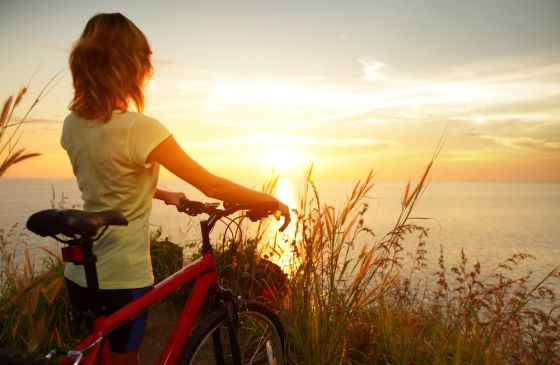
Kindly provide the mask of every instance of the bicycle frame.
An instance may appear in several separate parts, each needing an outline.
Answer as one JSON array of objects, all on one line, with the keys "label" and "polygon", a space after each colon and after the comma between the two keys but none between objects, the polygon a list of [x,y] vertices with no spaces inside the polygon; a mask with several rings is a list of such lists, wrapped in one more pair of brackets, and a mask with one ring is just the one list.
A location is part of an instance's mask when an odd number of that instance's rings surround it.
[{"label": "bicycle frame", "polygon": [[[79,352],[88,350],[90,352],[81,359],[82,363],[86,365],[94,365],[99,358],[102,364],[111,364],[109,344],[106,338],[107,334],[120,325],[132,319],[137,315],[191,280],[195,279],[195,284],[182,311],[158,363],[160,365],[175,364],[185,343],[204,300],[211,286],[217,282],[217,277],[213,252],[203,253],[202,257],[178,271],[153,287],[141,296],[110,315],[97,317],[92,324],[92,332],[74,349]],[[63,363],[73,363],[68,355]]]},{"label": "bicycle frame", "polygon": [[[178,271],[150,289],[142,295],[108,316],[99,315],[101,309],[98,299],[99,288],[95,264],[96,258],[92,251],[93,243],[104,233],[106,228],[96,237],[76,237],[74,232],[70,232],[70,240],[59,239],[47,229],[46,234],[70,246],[63,248],[64,261],[84,265],[87,285],[91,296],[93,312],[97,317],[92,321],[91,332],[74,350],[63,354],[62,364],[79,363],[87,365],[94,365],[99,359],[102,364],[111,364],[111,354],[107,335],[121,325],[133,319],[142,312],[188,282],[194,280],[194,286],[184,306],[158,363],[160,365],[176,364],[179,357],[205,299],[212,288],[218,288],[216,294],[221,295],[227,305],[228,321],[227,325],[230,338],[231,351],[235,363],[240,364],[240,351],[236,333],[236,314],[232,312],[229,305],[234,299],[230,290],[219,289],[214,255],[209,236],[214,224],[224,217],[240,210],[248,210],[246,215],[253,221],[275,213],[279,206],[275,203],[262,203],[251,206],[233,205],[228,208],[218,209],[216,203],[204,203],[185,200],[184,200],[178,210],[192,216],[204,213],[209,215],[208,219],[200,221],[202,240],[202,257]],[[45,236],[45,230],[41,224],[36,223],[34,232]],[[284,225],[281,230],[289,223],[289,216],[286,215]],[[61,353],[54,350],[53,355]],[[78,244],[72,245],[72,240]],[[83,356],[84,351],[88,354]]]}]

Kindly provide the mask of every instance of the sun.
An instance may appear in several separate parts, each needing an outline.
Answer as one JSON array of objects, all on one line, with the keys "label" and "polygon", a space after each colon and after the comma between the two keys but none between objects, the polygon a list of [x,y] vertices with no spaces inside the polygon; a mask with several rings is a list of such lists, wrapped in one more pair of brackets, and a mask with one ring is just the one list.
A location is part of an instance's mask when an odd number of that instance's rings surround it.
[{"label": "sun", "polygon": [[279,172],[287,172],[303,166],[306,164],[307,160],[306,156],[297,148],[292,146],[272,146],[270,149],[263,153],[262,158],[263,162],[268,166],[273,168]]}]

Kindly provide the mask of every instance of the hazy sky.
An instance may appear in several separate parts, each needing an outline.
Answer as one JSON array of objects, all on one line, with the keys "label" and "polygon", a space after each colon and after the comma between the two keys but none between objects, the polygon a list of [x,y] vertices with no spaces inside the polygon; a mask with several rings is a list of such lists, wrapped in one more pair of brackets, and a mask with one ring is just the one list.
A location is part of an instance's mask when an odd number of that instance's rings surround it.
[{"label": "hazy sky", "polygon": [[[416,178],[431,156],[443,132],[447,129],[447,141],[436,166],[435,178],[443,180],[512,181],[560,181],[560,1],[519,0],[453,1],[310,1],[12,1],[0,0],[1,96],[5,98],[32,78],[28,104],[52,75],[67,67],[68,51],[90,17],[99,12],[122,12],[140,27],[151,42],[156,72],[148,85],[146,113],[161,120],[190,154],[216,172],[233,177],[254,178],[269,173],[274,165],[283,174],[300,174],[302,164],[314,162],[319,177],[356,178],[375,168],[381,180]],[[59,83],[31,115],[42,122],[27,126],[20,145],[44,155],[13,168],[8,177],[70,177],[72,173],[63,150],[58,146],[60,127],[72,94],[70,75],[67,69]]]}]

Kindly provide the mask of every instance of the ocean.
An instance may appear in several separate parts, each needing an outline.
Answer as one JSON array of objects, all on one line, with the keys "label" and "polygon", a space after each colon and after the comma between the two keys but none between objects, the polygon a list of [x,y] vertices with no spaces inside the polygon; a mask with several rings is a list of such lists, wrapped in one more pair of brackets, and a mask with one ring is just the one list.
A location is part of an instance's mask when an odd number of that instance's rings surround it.
[{"label": "ocean", "polygon": [[[442,246],[448,267],[459,260],[461,249],[465,252],[470,264],[480,261],[484,270],[491,272],[502,261],[516,253],[527,253],[536,257],[528,261],[520,269],[533,271],[536,279],[542,277],[560,264],[560,183],[484,183],[432,182],[422,197],[413,216],[420,219],[415,221],[429,228],[429,235],[427,240],[428,258],[433,265],[436,261]],[[47,241],[23,230],[26,220],[33,212],[59,205],[62,199],[66,208],[79,207],[81,203],[80,196],[76,183],[70,179],[2,179],[0,183],[0,228],[6,232],[11,229],[19,237],[17,245],[27,245],[39,256],[42,251],[36,249]],[[364,223],[381,237],[392,228],[399,214],[401,197],[404,189],[404,183],[378,182],[364,200],[369,206]],[[184,215],[158,201],[154,201],[151,222],[154,229],[161,229],[163,235],[178,243],[196,240],[198,229]],[[355,182],[351,181],[331,181],[317,184],[322,204],[329,204],[336,208],[342,207]],[[302,189],[298,182],[282,179],[278,187],[278,197],[293,207]],[[186,184],[176,180],[162,180],[159,184],[162,188],[184,192],[192,199],[205,199],[201,194]],[[560,282],[556,280],[556,287],[560,289]],[[260,182],[252,186],[260,186]]]}]

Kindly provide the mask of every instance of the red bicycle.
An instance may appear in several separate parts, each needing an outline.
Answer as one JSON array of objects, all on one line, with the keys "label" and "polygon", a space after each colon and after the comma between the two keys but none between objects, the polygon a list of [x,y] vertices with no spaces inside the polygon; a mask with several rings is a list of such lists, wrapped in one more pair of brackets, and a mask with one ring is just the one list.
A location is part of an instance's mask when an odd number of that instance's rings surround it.
[{"label": "red bicycle", "polygon": [[[190,215],[207,214],[208,218],[200,222],[202,241],[202,257],[185,267],[150,289],[144,294],[107,317],[101,314],[101,306],[97,301],[99,289],[93,245],[110,225],[127,225],[128,223],[120,212],[87,212],[69,209],[65,210],[49,209],[32,214],[27,223],[27,228],[38,235],[53,237],[68,246],[62,248],[63,261],[84,265],[89,295],[92,303],[89,314],[93,319],[91,332],[72,351],[52,350],[46,359],[62,358],[62,363],[83,364],[111,364],[107,334],[121,325],[133,319],[140,313],[194,279],[194,285],[160,358],[159,364],[233,364],[238,365],[257,364],[282,365],[286,363],[283,328],[274,312],[266,305],[258,301],[242,299],[220,285],[210,235],[215,224],[223,218],[242,210],[251,220],[255,221],[277,213],[277,206],[269,204],[246,205],[234,204],[204,203],[196,201],[184,200],[178,210]],[[211,307],[210,314],[194,324],[205,298]],[[290,218],[286,215],[281,230],[288,225]]]}]

